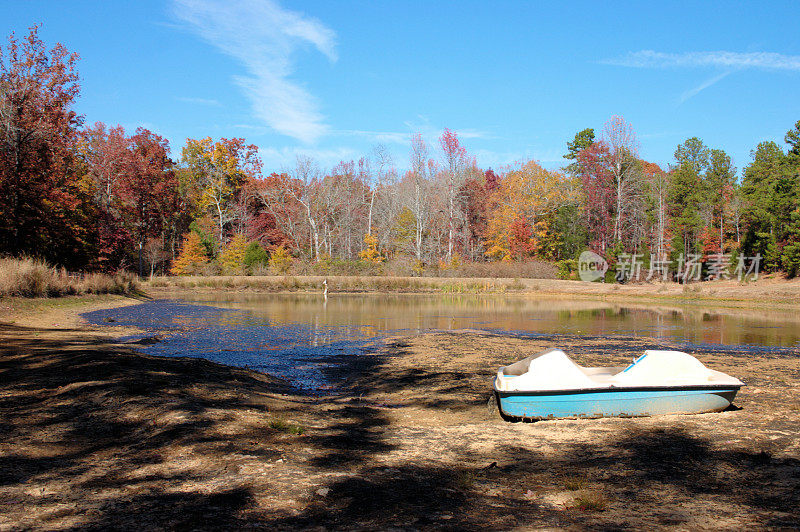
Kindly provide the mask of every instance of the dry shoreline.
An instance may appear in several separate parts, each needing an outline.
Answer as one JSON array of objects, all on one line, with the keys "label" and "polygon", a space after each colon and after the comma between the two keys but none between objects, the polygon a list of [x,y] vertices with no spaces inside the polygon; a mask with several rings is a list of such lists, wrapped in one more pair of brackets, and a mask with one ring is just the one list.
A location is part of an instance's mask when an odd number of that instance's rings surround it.
[{"label": "dry shoreline", "polygon": [[[78,314],[97,308],[136,303],[128,298],[105,296],[85,304],[77,301],[42,307],[32,304],[0,302],[0,486],[0,529],[218,528],[321,529],[488,529],[795,528],[800,518],[800,353],[790,350],[760,355],[735,351],[695,353],[705,364],[740,377],[747,383],[735,402],[742,410],[693,416],[507,423],[486,408],[491,375],[496,367],[551,345],[554,339],[520,339],[465,330],[393,338],[371,352],[345,358],[334,370],[347,382],[341,394],[333,397],[298,396],[287,383],[267,375],[193,359],[168,359],[146,356],[113,341],[119,329],[89,327]],[[561,337],[556,340],[583,364],[622,364],[644,348],[665,343],[654,339]]]},{"label": "dry shoreline", "polygon": [[757,308],[800,308],[800,279],[787,280],[776,276],[763,276],[757,281],[742,283],[735,280],[722,280],[684,285],[677,283],[634,283],[622,285],[548,279],[393,277],[311,276],[216,276],[212,277],[158,277],[144,283],[146,291],[155,294],[184,290],[286,293],[301,292],[322,293],[323,281],[327,279],[330,293],[337,293],[497,294],[528,298],[589,299],[613,302],[651,302],[681,304],[706,304],[724,307]]}]

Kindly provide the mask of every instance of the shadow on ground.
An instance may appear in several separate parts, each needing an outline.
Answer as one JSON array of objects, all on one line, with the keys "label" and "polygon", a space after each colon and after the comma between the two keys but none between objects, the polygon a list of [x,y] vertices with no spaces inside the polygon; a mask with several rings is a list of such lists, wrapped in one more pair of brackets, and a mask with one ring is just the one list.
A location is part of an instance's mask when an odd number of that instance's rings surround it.
[{"label": "shadow on ground", "polygon": [[[765,526],[784,527],[798,523],[800,464],[796,458],[775,456],[768,450],[729,449],[680,427],[641,429],[629,424],[594,441],[569,443],[554,452],[505,437],[507,426],[495,419],[477,419],[470,437],[488,439],[490,445],[471,451],[453,429],[484,406],[486,369],[476,377],[468,365],[460,372],[433,363],[408,369],[391,363],[392,357],[413,355],[413,346],[398,340],[385,351],[354,358],[348,371],[368,374],[373,386],[356,379],[343,397],[319,398],[296,395],[286,382],[265,375],[199,360],[146,357],[85,334],[1,325],[0,360],[0,528],[168,529],[225,529],[238,528],[303,529],[323,526],[338,529],[505,529],[517,526],[600,528],[638,528],[645,523],[690,526],[697,524],[695,512],[679,509],[705,500],[710,512],[749,515]],[[406,424],[396,415],[413,408],[420,417],[448,408],[463,415],[449,425],[417,426],[413,415]],[[583,494],[559,499],[550,495],[567,491]],[[477,356],[475,367],[487,364]]]}]

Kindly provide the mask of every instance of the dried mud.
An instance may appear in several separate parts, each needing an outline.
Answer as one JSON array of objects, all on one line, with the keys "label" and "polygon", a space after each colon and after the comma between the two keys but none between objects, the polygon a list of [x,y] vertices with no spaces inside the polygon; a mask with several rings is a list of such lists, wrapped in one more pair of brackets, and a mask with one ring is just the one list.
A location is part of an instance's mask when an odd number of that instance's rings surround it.
[{"label": "dried mud", "polygon": [[557,343],[583,364],[622,365],[646,348],[665,345],[655,340],[569,336],[527,339],[464,330],[393,338],[372,352],[343,358],[333,371],[346,383],[339,396],[320,398],[295,394],[287,382],[262,374],[197,360],[148,357],[111,341],[106,332],[80,323],[75,312],[67,310],[35,319],[0,324],[0,529],[368,529],[489,529],[796,528],[800,522],[800,370],[797,351],[753,352],[731,350],[694,353],[707,365],[737,376],[748,384],[735,399],[738,409],[716,414],[625,419],[565,420],[524,423],[505,423],[488,405],[492,373],[500,366]]}]

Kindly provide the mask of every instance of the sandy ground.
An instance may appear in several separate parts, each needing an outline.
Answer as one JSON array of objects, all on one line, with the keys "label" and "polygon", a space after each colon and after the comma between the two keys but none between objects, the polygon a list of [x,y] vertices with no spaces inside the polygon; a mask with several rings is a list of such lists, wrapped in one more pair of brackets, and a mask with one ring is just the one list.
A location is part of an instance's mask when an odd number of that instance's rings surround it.
[{"label": "sandy ground", "polygon": [[585,365],[623,365],[647,347],[665,346],[654,340],[565,337],[532,340],[461,331],[392,338],[375,351],[343,359],[331,377],[345,379],[341,395],[321,398],[296,395],[286,383],[266,375],[191,359],[160,359],[135,353],[135,346],[115,344],[108,335],[119,331],[89,327],[77,315],[92,308],[131,303],[123,298],[106,298],[84,304],[53,305],[43,310],[32,304],[5,303],[0,326],[0,529],[330,529],[636,529],[651,528],[688,529],[800,528],[800,353],[695,352],[706,365],[737,376],[748,384],[736,399],[737,411],[690,416],[507,423],[488,405],[491,377],[496,368],[556,343]]}]

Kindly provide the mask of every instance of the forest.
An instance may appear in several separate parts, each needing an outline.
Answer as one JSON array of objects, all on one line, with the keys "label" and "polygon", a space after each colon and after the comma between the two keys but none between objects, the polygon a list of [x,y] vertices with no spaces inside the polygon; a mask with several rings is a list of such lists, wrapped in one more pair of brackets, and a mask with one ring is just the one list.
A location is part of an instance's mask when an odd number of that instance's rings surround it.
[{"label": "forest", "polygon": [[714,255],[761,256],[761,271],[800,275],[800,121],[788,120],[784,146],[772,141],[761,142],[751,151],[751,161],[739,172],[728,154],[693,137],[678,145],[667,169],[641,158],[635,130],[621,116],[613,116],[599,129],[585,128],[566,143],[563,168],[547,169],[531,159],[500,168],[480,168],[456,132],[446,129],[433,144],[419,134],[411,135],[408,160],[394,160],[385,146],[379,145],[361,158],[325,168],[309,157],[298,157],[291,169],[263,168],[256,146],[241,138],[190,138],[175,152],[166,139],[142,127],[132,131],[101,123],[87,124],[75,106],[79,96],[78,56],[60,44],[48,49],[35,26],[25,38],[10,37],[0,56],[0,256],[40,258],[71,271],[98,272],[137,271],[141,274],[281,274],[303,265],[307,272],[426,275],[468,264],[525,264],[536,260],[557,263],[563,277],[574,277],[575,260],[583,250],[592,250],[614,264],[620,254],[642,254],[646,269],[652,260],[697,254],[704,263]]}]

